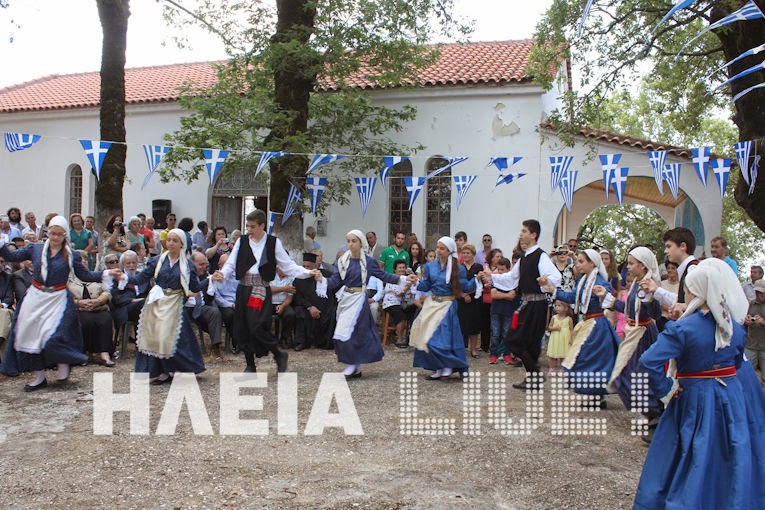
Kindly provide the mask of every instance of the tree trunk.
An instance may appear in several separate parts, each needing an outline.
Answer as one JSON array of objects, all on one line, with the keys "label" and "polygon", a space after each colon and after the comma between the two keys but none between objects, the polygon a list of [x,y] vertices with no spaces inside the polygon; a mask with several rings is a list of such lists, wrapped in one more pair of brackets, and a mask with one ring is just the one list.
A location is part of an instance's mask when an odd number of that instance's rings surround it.
[{"label": "tree trunk", "polygon": [[[739,130],[739,141],[758,140],[749,161],[750,166],[754,163],[754,154],[764,154],[765,148],[765,87],[748,93],[736,102],[733,120]],[[715,33],[721,42],[726,61],[730,61],[744,52],[762,43],[762,35],[765,31],[765,20],[738,21]],[[735,198],[759,228],[765,232],[765,159],[760,164],[760,175],[756,182],[753,193],[749,195],[749,187],[741,176],[736,184]],[[760,71],[733,82],[730,87],[732,97],[750,87],[765,82],[765,72]],[[729,78],[764,60],[759,56],[745,58],[729,66]],[[712,23],[733,11],[726,8],[712,10]],[[765,12],[765,0],[756,0],[756,4]]]},{"label": "tree trunk", "polygon": [[[316,81],[316,74],[309,71],[316,68],[310,62],[306,63],[306,46],[313,31],[316,12],[315,3],[308,0],[277,0],[278,17],[275,34],[271,38],[271,63],[274,74],[274,93],[277,110],[288,113],[286,120],[274,126],[264,142],[267,147],[272,139],[286,140],[307,130],[310,96]],[[304,174],[307,169],[307,159],[303,156],[288,156],[272,160],[270,164],[271,175],[269,204],[272,211],[283,211],[290,185],[290,177]],[[280,237],[288,250],[298,250],[302,244],[302,224],[297,213],[282,228],[278,221],[273,231],[284,233]]]},{"label": "tree trunk", "polygon": [[124,143],[113,143],[104,160],[95,194],[95,214],[97,229],[103,229],[109,218],[115,214],[123,215],[123,187],[126,171],[125,94],[125,62],[126,42],[129,14],[129,0],[96,0],[103,33],[102,55],[100,76],[101,80],[100,93],[100,140]]}]

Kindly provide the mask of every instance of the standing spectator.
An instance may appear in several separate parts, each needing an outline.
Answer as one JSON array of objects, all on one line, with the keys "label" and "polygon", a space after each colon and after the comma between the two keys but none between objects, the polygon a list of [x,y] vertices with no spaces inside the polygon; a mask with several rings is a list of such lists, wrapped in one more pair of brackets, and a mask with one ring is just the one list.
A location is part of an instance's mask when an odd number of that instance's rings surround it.
[{"label": "standing spectator", "polygon": [[159,238],[161,231],[154,228],[156,223],[154,217],[148,217],[145,222],[145,228],[141,231],[147,241],[147,245],[150,256],[155,256],[161,254],[161,245],[159,241]]},{"label": "standing spectator", "polygon": [[209,233],[209,229],[208,225],[206,221],[203,220],[197,223],[198,231],[192,235],[192,248],[197,251],[204,253],[211,245],[208,240]]},{"label": "standing spectator", "polygon": [[[481,349],[485,352],[490,352],[492,333],[491,316],[492,294],[492,286],[486,285],[482,287],[482,292],[480,302],[479,318],[481,326]],[[489,253],[486,263],[483,264],[483,271],[489,274],[498,272],[498,263],[503,257],[503,252],[499,249],[492,249]],[[507,270],[511,270],[509,264]]]},{"label": "standing spectator", "polygon": [[120,215],[113,215],[107,223],[106,230],[103,234],[102,260],[106,255],[115,254],[119,257],[123,252],[127,251],[129,247],[126,236],[125,226]]},{"label": "standing spectator", "polygon": [[738,265],[727,253],[727,240],[720,236],[711,239],[711,255],[714,257],[722,260],[728,264],[734,272],[734,273],[738,278]]},{"label": "standing spectator", "polygon": [[176,228],[176,224],[177,218],[174,213],[168,213],[166,216],[166,221],[167,227],[160,232],[159,238],[161,246],[162,252],[167,251],[166,243],[167,235],[172,229]]},{"label": "standing spectator", "polygon": [[369,246],[368,255],[375,259],[375,260],[379,260],[384,247],[378,243],[378,239],[376,233],[372,231],[366,232],[366,238]]},{"label": "standing spectator", "polygon": [[[488,288],[490,292],[490,317],[491,331],[489,352],[490,352],[489,364],[496,364],[499,356],[503,354],[503,340],[509,334],[512,318],[521,301],[519,297],[511,300],[509,295],[511,291],[496,284],[493,286],[484,285],[484,289]],[[501,256],[491,271],[492,274],[503,274],[509,272],[512,267],[511,261]],[[522,253],[516,251],[519,260]]]},{"label": "standing spectator", "polygon": [[454,238],[457,248],[457,252],[459,256],[459,263],[463,265],[464,261],[462,254],[462,248],[467,242],[467,234],[463,231],[459,231],[455,234]]},{"label": "standing spectator", "polygon": [[15,207],[8,208],[7,214],[9,219],[10,226],[16,228],[19,232],[23,232],[24,226],[21,222],[21,212],[19,208]]},{"label": "standing spectator", "polygon": [[[272,317],[278,317],[280,322],[279,335],[280,344],[285,348],[288,344],[287,338],[291,341],[294,335],[295,325],[295,312],[292,306],[293,297],[296,291],[293,285],[294,277],[286,274],[277,266],[276,273],[276,278],[272,281],[270,286],[272,297]],[[299,350],[295,345],[295,350]]]},{"label": "standing spectator", "polygon": [[744,323],[747,329],[746,353],[754,368],[759,368],[761,382],[765,387],[765,280],[759,278],[753,287],[756,295],[755,299],[750,303],[747,316]]},{"label": "standing spectator", "polygon": [[[478,358],[479,336],[481,329],[480,318],[479,314],[481,313],[480,304],[481,289],[477,288],[475,293],[463,293],[462,297],[457,300],[458,308],[458,316],[461,330],[463,335],[468,341],[466,347],[469,347],[470,353],[473,358]],[[468,280],[473,280],[484,267],[475,262],[475,247],[471,244],[467,243],[462,246],[461,253]]]},{"label": "standing spectator", "polygon": [[22,237],[29,233],[33,233],[38,240],[40,237],[41,231],[41,227],[37,225],[36,220],[36,215],[30,211],[25,214],[25,220],[27,221],[27,225],[22,231]]},{"label": "standing spectator", "polygon": [[8,339],[10,332],[13,314],[14,296],[14,276],[3,271],[0,271],[0,352],[4,347],[3,343]]},{"label": "standing spectator", "polygon": [[231,245],[227,233],[226,228],[222,226],[218,226],[213,230],[211,238],[213,244],[204,252],[210,262],[211,274],[214,273],[214,269],[219,267],[219,261],[224,254],[230,253]]},{"label": "standing spectator", "polygon": [[80,213],[74,213],[70,215],[70,231],[69,233],[72,246],[77,250],[84,251],[87,253],[87,263],[88,267],[94,266],[95,258],[91,261],[93,246],[92,233],[84,227],[84,220]]},{"label": "standing spectator", "polygon": [[412,232],[411,232],[407,234],[406,248],[407,247],[408,248],[414,243],[418,242],[418,239],[416,234]]},{"label": "standing spectator", "polygon": [[560,288],[568,292],[573,291],[575,283],[574,265],[571,261],[567,245],[559,245],[553,253],[551,259],[561,275],[561,284]]},{"label": "standing spectator", "polygon": [[17,228],[12,226],[7,215],[0,215],[0,235],[4,238],[6,243],[10,243],[12,239],[18,237],[22,237],[20,230]]},{"label": "standing spectator", "polygon": [[[93,270],[98,262],[97,258],[100,251],[100,235],[97,231],[95,227],[95,218],[90,215],[85,217],[85,228],[91,232],[91,237],[93,242],[93,246],[89,252],[89,269]],[[94,265],[90,266],[91,259],[93,264]]]},{"label": "standing spectator", "polygon": [[[679,289],[679,285],[678,264],[669,260],[667,260],[663,263],[667,273],[667,278],[661,281],[661,288],[662,288],[671,294],[677,294]],[[666,324],[669,320],[669,307],[662,305],[662,317],[657,322],[658,331],[662,332]]]},{"label": "standing spectator", "polygon": [[421,265],[425,263],[424,256],[424,252],[422,245],[418,241],[414,241],[409,247],[408,251],[410,256],[410,262],[409,267],[413,273],[417,273]]},{"label": "standing spectator", "polygon": [[602,249],[599,253],[608,275],[608,281],[612,288],[612,292],[614,296],[617,294],[619,289],[621,280],[619,272],[617,270],[616,261],[611,251],[607,249]]},{"label": "standing spectator", "polygon": [[567,245],[568,250],[573,253],[576,254],[576,253],[578,249],[578,240],[575,238],[573,238],[568,240]]},{"label": "standing spectator", "polygon": [[193,219],[188,217],[183,217],[178,223],[178,228],[185,232],[186,238],[186,254],[190,255],[192,251],[192,242],[191,233],[190,233],[194,226]]},{"label": "standing spectator", "polygon": [[748,301],[753,301],[756,297],[755,293],[754,286],[756,282],[763,279],[763,267],[759,265],[753,265],[750,269],[750,281],[743,284],[743,289]]},{"label": "standing spectator", "polygon": [[482,265],[485,265],[492,250],[492,244],[493,240],[490,234],[484,234],[482,237],[482,248],[477,251],[475,259],[475,262]]},{"label": "standing spectator", "polygon": [[[144,236],[144,242],[146,249],[150,254],[152,249],[153,250],[155,246],[154,235],[153,227],[154,227],[154,218],[147,218],[145,214],[140,213],[136,216],[141,220],[141,228],[138,232]],[[151,224],[149,226],[149,220],[151,220]]]},{"label": "standing spectator", "polygon": [[408,267],[410,263],[409,254],[404,248],[405,236],[403,232],[399,231],[394,234],[394,243],[390,246],[384,249],[381,254],[379,259],[381,267],[388,273],[393,274],[394,270],[394,264],[396,260],[405,260]]},{"label": "standing spectator", "polygon": [[312,251],[320,249],[320,245],[315,239],[317,233],[315,226],[308,226],[305,231],[304,248],[304,252],[314,252]]},{"label": "standing spectator", "polygon": [[144,236],[140,233],[142,224],[140,218],[136,216],[132,216],[128,222],[128,227],[126,233],[127,240],[129,246],[135,243],[139,243],[145,247],[146,245]]},{"label": "standing spectator", "polygon": [[238,239],[242,236],[242,232],[238,229],[234,229],[231,233],[229,237],[230,237],[230,245],[233,247],[236,243]]}]

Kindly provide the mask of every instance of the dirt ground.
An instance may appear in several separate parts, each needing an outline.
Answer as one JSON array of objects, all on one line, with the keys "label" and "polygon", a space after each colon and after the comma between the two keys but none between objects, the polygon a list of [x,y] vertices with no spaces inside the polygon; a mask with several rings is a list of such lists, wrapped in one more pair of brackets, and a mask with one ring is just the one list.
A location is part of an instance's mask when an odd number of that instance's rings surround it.
[{"label": "dirt ground", "polygon": [[496,508],[509,509],[564,508],[630,508],[647,449],[639,438],[630,435],[630,420],[635,416],[624,409],[616,395],[609,396],[607,411],[573,413],[570,418],[593,417],[608,419],[605,435],[552,435],[550,391],[546,387],[542,422],[529,436],[502,435],[488,420],[488,371],[507,373],[506,405],[509,418],[523,419],[526,394],[509,386],[522,378],[522,369],[488,364],[486,355],[472,362],[471,370],[481,372],[481,434],[464,435],[463,384],[459,381],[427,381],[418,369],[417,387],[419,417],[456,419],[455,435],[403,435],[399,430],[400,372],[412,372],[412,352],[387,347],[384,361],[363,368],[363,377],[348,382],[364,435],[346,435],[335,427],[315,437],[303,434],[322,374],[340,370],[332,351],[310,350],[290,354],[290,370],[298,373],[299,435],[277,435],[275,365],[263,357],[258,370],[268,372],[268,387],[252,391],[264,397],[264,410],[243,412],[243,418],[269,419],[270,433],[264,436],[221,436],[218,432],[219,372],[241,372],[243,360],[230,354],[223,362],[211,363],[198,381],[215,433],[211,436],[194,435],[188,413],[184,408],[175,435],[154,435],[169,390],[168,386],[151,387],[151,432],[149,436],[130,435],[128,413],[115,413],[113,436],[93,435],[93,372],[113,372],[115,393],[127,393],[133,356],[121,361],[115,370],[94,366],[74,368],[70,384],[33,393],[22,392],[26,377],[0,379],[0,508],[98,508],[279,508],[420,509]]}]

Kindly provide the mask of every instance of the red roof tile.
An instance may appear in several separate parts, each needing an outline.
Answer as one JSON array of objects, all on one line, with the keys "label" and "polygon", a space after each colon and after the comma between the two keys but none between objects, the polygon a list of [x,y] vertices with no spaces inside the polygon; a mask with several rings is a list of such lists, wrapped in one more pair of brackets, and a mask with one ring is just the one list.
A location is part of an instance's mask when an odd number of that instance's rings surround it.
[{"label": "red roof tile", "polygon": [[[513,41],[445,44],[441,48],[441,55],[438,62],[422,71],[418,82],[420,86],[441,86],[489,83],[500,84],[529,80],[527,73],[528,61],[533,43],[529,40]],[[99,105],[100,76],[98,72],[67,75],[55,75],[0,89],[0,113],[94,107]],[[180,86],[189,81],[203,87],[213,84],[216,78],[213,62],[196,63],[126,69],[126,102],[132,104],[174,101],[178,99]],[[363,88],[377,88],[376,84],[360,74],[347,80],[351,86]],[[327,83],[322,89],[335,89],[335,84]]]}]

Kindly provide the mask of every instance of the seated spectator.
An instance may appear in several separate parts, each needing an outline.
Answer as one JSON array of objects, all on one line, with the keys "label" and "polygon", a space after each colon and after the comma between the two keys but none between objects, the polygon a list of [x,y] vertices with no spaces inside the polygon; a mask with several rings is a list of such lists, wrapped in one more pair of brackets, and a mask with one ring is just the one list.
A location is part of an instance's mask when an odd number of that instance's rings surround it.
[{"label": "seated spectator", "polygon": [[25,218],[27,225],[21,232],[24,238],[28,233],[34,234],[35,239],[39,239],[41,234],[41,227],[37,225],[36,220],[36,216],[34,212],[29,211],[25,213]]},{"label": "seated spectator", "polygon": [[192,296],[188,298],[185,304],[186,309],[192,319],[201,329],[209,334],[211,343],[211,356],[218,361],[222,360],[221,345],[222,316],[220,310],[214,304],[214,293],[211,295],[208,291],[208,286],[210,281],[208,269],[209,263],[206,257],[201,252],[193,252],[191,258],[196,269],[196,273],[202,287],[201,296],[196,297]]},{"label": "seated spectator", "polygon": [[[386,283],[384,290],[384,295],[382,303],[385,311],[390,315],[390,319],[396,327],[397,340],[395,346],[401,348],[407,348],[408,344],[405,339],[403,333],[406,322],[412,320],[414,312],[413,302],[415,297],[414,290],[409,282],[404,285]],[[394,264],[394,274],[399,275],[406,275],[407,269],[407,262],[403,260],[396,260]]]},{"label": "seated spectator", "polygon": [[8,215],[0,215],[0,236],[8,243],[14,238],[18,237],[22,237],[21,232],[19,229],[11,225],[9,219]]},{"label": "seated spectator", "polygon": [[31,260],[26,260],[20,263],[21,267],[20,269],[13,273],[13,289],[16,306],[22,301],[26,293],[27,289],[31,286],[33,277],[33,264]]},{"label": "seated spectator", "polygon": [[367,290],[368,300],[374,321],[376,324],[379,318],[379,311],[384,295],[384,285],[382,281],[375,276],[371,276],[367,286]]},{"label": "seated spectator", "polygon": [[0,271],[0,353],[4,345],[5,340],[9,337],[14,309],[14,299],[13,276],[4,271]]},{"label": "seated spectator", "polygon": [[320,249],[316,249],[311,252],[316,256],[316,265],[315,267],[321,270],[325,277],[331,276],[334,271],[333,265],[323,260],[323,253]]},{"label": "seated spectator", "polygon": [[[113,323],[108,304],[111,296],[108,290],[99,282],[83,282],[72,274],[68,282],[68,289],[72,296],[78,311],[80,325],[82,333],[84,351],[90,354],[91,361],[105,367],[112,367],[116,364],[109,358],[113,345],[112,337]],[[83,261],[87,255],[83,253]]]},{"label": "seated spectator", "polygon": [[[326,289],[326,281],[321,284],[313,278],[309,279],[298,279],[294,281],[295,292],[293,302],[296,318],[296,343],[295,350],[301,350],[314,346],[325,349],[334,349],[334,343],[333,336],[336,323],[336,305],[333,294]],[[308,252],[303,254],[303,267],[310,270],[317,268],[317,256],[313,253]]]},{"label": "seated spectator", "polygon": [[147,258],[147,253],[144,244],[137,242],[131,244],[128,251],[132,251],[136,255],[137,259],[137,270],[138,272],[142,271],[145,267]]},{"label": "seated spectator", "polygon": [[[229,278],[215,285],[215,290],[214,301],[220,312],[222,320],[231,339],[232,343],[232,352],[236,354],[238,350],[237,338],[234,334],[234,312],[236,296],[236,290],[239,283],[233,272]],[[224,253],[220,258],[218,262],[218,268],[222,269],[230,254]]]},{"label": "seated spectator", "polygon": [[[117,288],[117,281],[111,290],[112,298],[110,302],[110,306],[115,330],[118,331],[129,321],[137,324],[144,303],[150,289],[150,285],[139,286],[128,284],[125,288],[121,290]],[[138,273],[138,256],[134,251],[128,250],[121,255],[117,263],[116,255],[111,254],[106,258],[105,265],[107,269],[113,269],[118,263],[120,269],[131,277]]]},{"label": "seated spectator", "polygon": [[[276,278],[272,281],[270,286],[272,295],[272,316],[278,316],[280,320],[280,343],[285,346],[289,343],[286,339],[291,339],[294,333],[295,325],[295,310],[291,307],[295,290],[293,285],[294,278],[290,276],[285,275],[281,269],[277,266],[276,273]],[[296,345],[295,350],[299,350]]]},{"label": "seated spectator", "polygon": [[209,229],[208,225],[206,221],[203,220],[197,223],[198,231],[193,234],[192,239],[192,249],[204,253],[211,245],[209,242]]},{"label": "seated spectator", "polygon": [[230,246],[234,247],[233,246],[236,242],[242,235],[242,232],[238,229],[234,229],[230,234]]}]

